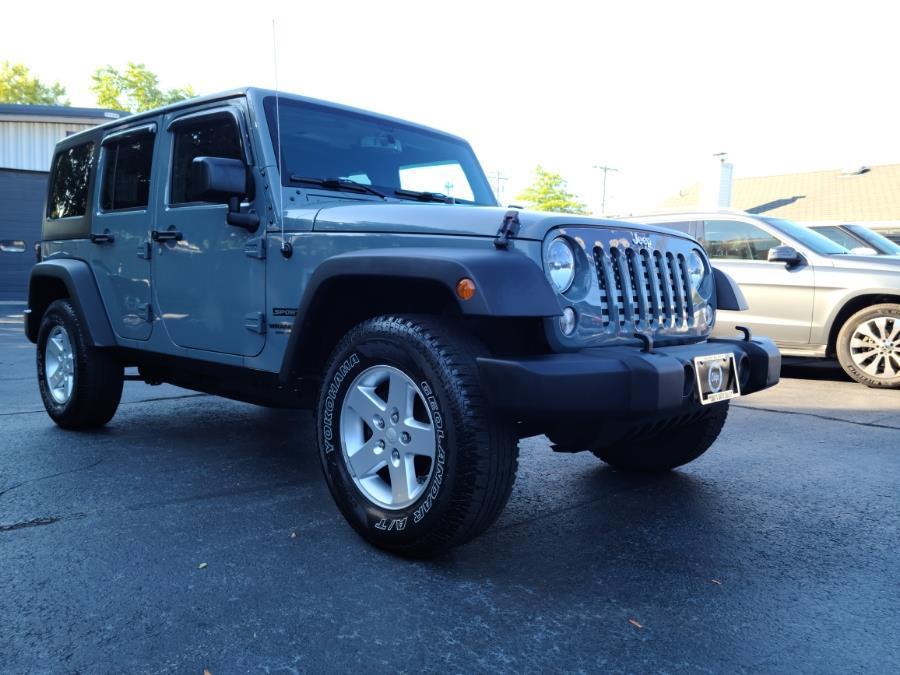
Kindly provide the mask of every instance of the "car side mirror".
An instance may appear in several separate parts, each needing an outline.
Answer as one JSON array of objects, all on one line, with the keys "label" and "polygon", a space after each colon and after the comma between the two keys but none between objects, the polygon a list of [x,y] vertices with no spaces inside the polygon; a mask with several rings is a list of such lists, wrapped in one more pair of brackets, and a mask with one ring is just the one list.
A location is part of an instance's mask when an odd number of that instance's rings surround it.
[{"label": "car side mirror", "polygon": [[240,201],[248,192],[248,169],[245,163],[238,159],[202,156],[194,158],[192,165],[194,192],[194,198],[204,201],[227,203],[229,207],[227,217],[228,224],[246,229],[251,232],[257,230],[260,220],[256,213],[241,213],[240,208]]},{"label": "car side mirror", "polygon": [[802,257],[796,249],[790,246],[782,245],[769,249],[767,257],[768,262],[784,263],[788,266],[798,265],[802,261]]}]

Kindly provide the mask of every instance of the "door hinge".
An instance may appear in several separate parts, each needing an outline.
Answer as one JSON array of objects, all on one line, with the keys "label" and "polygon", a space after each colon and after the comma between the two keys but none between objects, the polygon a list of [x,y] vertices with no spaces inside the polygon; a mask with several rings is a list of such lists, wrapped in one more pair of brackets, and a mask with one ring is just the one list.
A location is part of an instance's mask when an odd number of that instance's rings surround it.
[{"label": "door hinge", "polygon": [[257,237],[248,240],[245,243],[244,251],[247,256],[259,259],[265,259],[266,257],[265,239],[262,237]]},{"label": "door hinge", "polygon": [[138,245],[136,254],[139,258],[147,260],[151,259],[151,250],[152,252],[151,241],[145,240]]},{"label": "door hinge", "polygon": [[266,334],[266,315],[262,312],[254,312],[245,315],[244,322],[245,328],[259,334]]}]

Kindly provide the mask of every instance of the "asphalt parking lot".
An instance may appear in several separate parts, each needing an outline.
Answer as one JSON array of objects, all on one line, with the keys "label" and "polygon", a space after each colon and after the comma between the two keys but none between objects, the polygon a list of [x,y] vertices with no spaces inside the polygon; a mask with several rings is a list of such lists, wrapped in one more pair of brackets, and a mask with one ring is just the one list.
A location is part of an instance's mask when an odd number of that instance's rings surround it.
[{"label": "asphalt parking lot", "polygon": [[736,402],[722,437],[705,457],[665,477],[639,478],[611,470],[589,455],[554,455],[541,437],[522,441],[519,477],[507,510],[488,534],[434,562],[409,562],[375,551],[360,540],[337,514],[320,474],[309,416],[264,409],[164,386],[127,383],[123,403],[111,424],[99,433],[69,433],[55,427],[42,409],[34,377],[34,347],[24,339],[15,308],[0,311],[0,415],[0,672],[231,672],[390,671],[711,671],[900,672],[900,392],[874,391],[848,381],[830,365],[789,366],[780,387]]}]

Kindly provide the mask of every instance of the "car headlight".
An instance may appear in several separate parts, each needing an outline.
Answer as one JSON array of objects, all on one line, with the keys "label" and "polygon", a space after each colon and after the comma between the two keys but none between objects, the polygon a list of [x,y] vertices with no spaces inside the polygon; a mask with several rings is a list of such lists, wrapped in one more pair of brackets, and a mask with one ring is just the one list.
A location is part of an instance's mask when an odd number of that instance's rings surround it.
[{"label": "car headlight", "polygon": [[692,250],[688,258],[688,272],[692,288],[697,292],[702,294],[701,289],[707,273],[707,267],[702,257],[698,251]]},{"label": "car headlight", "polygon": [[572,247],[564,237],[558,237],[549,244],[546,259],[546,266],[549,277],[558,292],[563,293],[571,287],[575,276],[575,257]]}]

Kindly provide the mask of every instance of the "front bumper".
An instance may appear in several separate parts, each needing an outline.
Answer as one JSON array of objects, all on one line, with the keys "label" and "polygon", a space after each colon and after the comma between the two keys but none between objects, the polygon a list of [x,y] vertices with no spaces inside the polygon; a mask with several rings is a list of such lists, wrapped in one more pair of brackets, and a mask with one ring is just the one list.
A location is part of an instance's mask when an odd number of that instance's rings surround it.
[{"label": "front bumper", "polygon": [[742,396],[773,386],[779,379],[781,356],[773,342],[767,338],[755,338],[751,340],[710,338],[706,341],[692,344],[657,348],[652,352],[643,352],[635,347],[606,347],[511,360],[487,358],[477,359],[482,381],[491,404],[498,412],[523,422],[536,421],[559,422],[565,420],[582,418],[594,420],[630,414],[663,417],[678,415],[699,407],[694,384],[693,357],[730,352],[734,354]]}]

